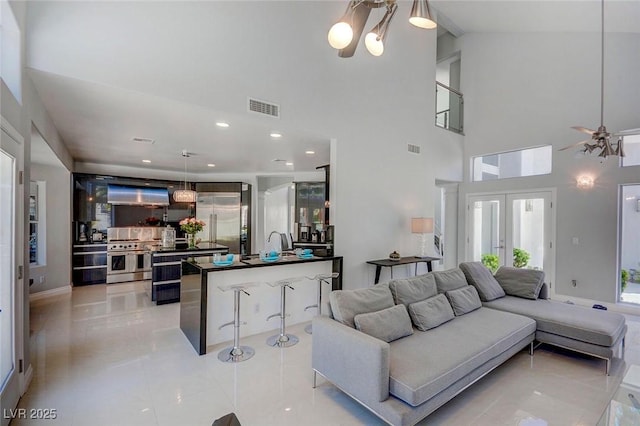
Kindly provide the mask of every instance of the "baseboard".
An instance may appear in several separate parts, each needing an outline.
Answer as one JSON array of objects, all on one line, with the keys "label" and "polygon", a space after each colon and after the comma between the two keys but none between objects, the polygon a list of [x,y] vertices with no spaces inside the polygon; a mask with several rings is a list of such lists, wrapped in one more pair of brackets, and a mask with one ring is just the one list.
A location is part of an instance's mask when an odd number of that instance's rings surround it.
[{"label": "baseboard", "polygon": [[39,300],[45,298],[71,293],[72,289],[71,285],[67,285],[62,287],[61,287],[43,291],[29,294],[29,300],[32,301]]},{"label": "baseboard", "polygon": [[33,371],[34,371],[31,364],[30,364],[25,373],[22,381],[21,390],[21,395],[24,395],[28,389],[32,380],[33,376]]}]

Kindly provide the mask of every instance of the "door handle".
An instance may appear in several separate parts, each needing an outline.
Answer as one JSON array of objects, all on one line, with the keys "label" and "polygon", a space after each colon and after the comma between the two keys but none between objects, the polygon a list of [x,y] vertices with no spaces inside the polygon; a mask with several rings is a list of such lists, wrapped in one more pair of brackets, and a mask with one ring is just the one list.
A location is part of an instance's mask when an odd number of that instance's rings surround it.
[{"label": "door handle", "polygon": [[492,247],[495,248],[503,249],[506,247],[503,245],[499,246]]}]

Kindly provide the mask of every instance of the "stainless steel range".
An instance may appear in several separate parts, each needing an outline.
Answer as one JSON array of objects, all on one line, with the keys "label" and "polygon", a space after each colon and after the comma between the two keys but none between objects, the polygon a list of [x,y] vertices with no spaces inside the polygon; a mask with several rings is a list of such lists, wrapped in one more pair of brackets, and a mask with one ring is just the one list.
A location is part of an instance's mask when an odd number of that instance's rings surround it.
[{"label": "stainless steel range", "polygon": [[107,233],[107,284],[143,280],[150,280],[152,276],[151,253],[154,246],[158,246],[160,242],[159,237],[161,229],[153,227],[132,227],[128,228],[108,228]]}]

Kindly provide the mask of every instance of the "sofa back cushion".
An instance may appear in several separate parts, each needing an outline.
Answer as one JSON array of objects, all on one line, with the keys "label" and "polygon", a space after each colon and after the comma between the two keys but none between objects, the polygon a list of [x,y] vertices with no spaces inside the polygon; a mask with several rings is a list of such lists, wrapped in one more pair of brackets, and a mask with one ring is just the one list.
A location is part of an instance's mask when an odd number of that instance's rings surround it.
[{"label": "sofa back cushion", "polygon": [[455,316],[451,306],[447,298],[444,294],[439,294],[431,298],[410,304],[408,308],[409,314],[414,325],[421,331],[427,331],[453,319]]},{"label": "sofa back cushion", "polygon": [[504,290],[506,294],[510,295],[534,300],[538,298],[541,289],[544,282],[544,272],[540,270],[527,269],[503,266],[499,268],[495,275],[496,279]]},{"label": "sofa back cushion", "polygon": [[389,282],[389,287],[396,304],[401,304],[408,306],[413,303],[427,299],[436,295],[437,291],[435,279],[432,272],[428,274],[402,279],[393,280]]},{"label": "sofa back cushion", "polygon": [[413,330],[410,318],[407,309],[404,305],[400,304],[379,311],[355,315],[354,319],[355,327],[362,332],[386,342],[390,342],[409,335],[413,334]]},{"label": "sofa back cushion", "polygon": [[459,265],[465,276],[468,283],[477,289],[481,301],[488,302],[505,296],[505,292],[488,268],[480,262],[464,262]]},{"label": "sofa back cushion", "polygon": [[394,301],[390,291],[388,283],[384,283],[373,286],[375,287],[353,290],[338,290],[330,292],[330,304],[334,319],[352,328],[355,328],[354,318],[357,314],[373,312],[379,311],[394,306]]},{"label": "sofa back cushion", "polygon": [[464,274],[460,268],[455,268],[444,271],[437,271],[433,272],[433,276],[434,276],[438,293],[444,293],[448,291],[457,289],[468,285]]},{"label": "sofa back cushion", "polygon": [[468,313],[480,308],[482,304],[477,291],[472,285],[446,292],[446,296],[450,303],[455,316],[460,316]]}]

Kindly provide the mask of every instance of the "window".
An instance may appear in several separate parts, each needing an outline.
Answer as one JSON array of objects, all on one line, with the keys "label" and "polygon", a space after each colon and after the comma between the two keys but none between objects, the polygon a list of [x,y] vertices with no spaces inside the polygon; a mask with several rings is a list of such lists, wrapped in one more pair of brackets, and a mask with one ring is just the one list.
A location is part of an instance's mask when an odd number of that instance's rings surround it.
[{"label": "window", "polygon": [[531,148],[475,157],[472,158],[472,181],[482,181],[516,177],[550,174],[552,167],[552,145],[540,147]]},{"label": "window", "polygon": [[631,135],[623,137],[623,148],[625,155],[622,160],[622,167],[631,166],[635,166],[640,165],[640,135]]},{"label": "window", "polygon": [[33,181],[30,184],[29,209],[29,259],[32,266],[45,264],[45,208],[45,182]]},{"label": "window", "polygon": [[12,10],[7,0],[0,0],[0,76],[18,102],[21,103],[21,78],[20,41],[21,37],[19,28]]}]

